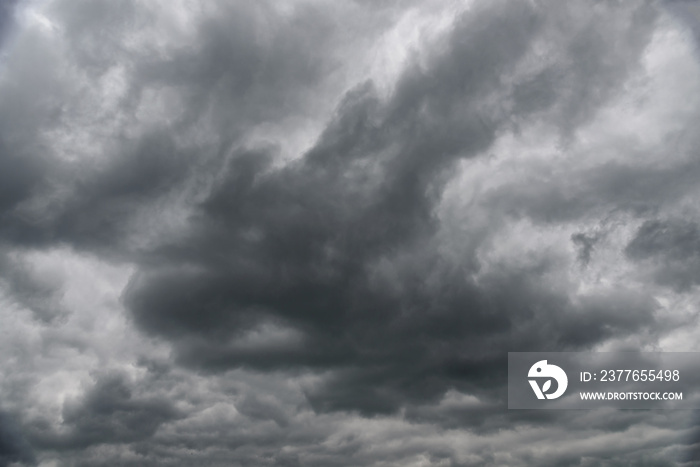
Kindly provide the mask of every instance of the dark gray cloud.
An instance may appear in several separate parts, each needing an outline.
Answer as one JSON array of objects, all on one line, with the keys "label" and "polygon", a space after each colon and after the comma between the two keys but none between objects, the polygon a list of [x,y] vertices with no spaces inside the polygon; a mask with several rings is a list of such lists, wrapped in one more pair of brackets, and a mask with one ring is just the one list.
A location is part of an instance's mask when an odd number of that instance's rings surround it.
[{"label": "dark gray cloud", "polygon": [[88,390],[82,398],[77,401],[65,403],[63,409],[63,431],[58,433],[46,429],[46,425],[40,419],[33,424],[31,435],[33,444],[42,449],[69,450],[84,449],[92,445],[109,444],[116,444],[147,441],[164,422],[180,417],[177,409],[168,401],[153,397],[134,397],[132,389],[122,374],[106,374],[99,377],[92,388]]},{"label": "dark gray cloud", "polygon": [[587,265],[590,261],[596,243],[599,239],[598,235],[593,234],[589,235],[582,233],[576,233],[571,236],[571,239],[578,249],[578,258],[583,265]]},{"label": "dark gray cloud", "polygon": [[14,11],[16,7],[20,0],[8,0],[0,4],[0,44],[4,41],[10,32],[11,32],[14,21],[13,20]]},{"label": "dark gray cloud", "polygon": [[[489,2],[457,7],[449,2],[324,3],[176,2],[54,2],[27,4],[17,38],[7,50],[0,85],[0,266],[13,359],[8,361],[5,402],[18,414],[0,443],[8,461],[103,465],[677,465],[693,454],[692,415],[608,412],[572,414],[505,410],[507,352],[652,348],[692,340],[679,329],[693,322],[699,236],[695,211],[696,139],[687,129],[700,107],[693,99],[698,73],[673,35],[687,32],[656,2]],[[690,77],[678,85],[663,70]]]},{"label": "dark gray cloud", "polygon": [[686,289],[698,283],[700,270],[700,231],[696,222],[674,219],[669,220],[647,220],[639,228],[635,236],[627,246],[625,250],[626,254],[635,261],[647,261],[653,263],[655,280],[662,284],[671,286],[681,289]]},{"label": "dark gray cloud", "polygon": [[[502,366],[504,355],[500,342],[518,342],[521,346],[569,350],[590,347],[613,334],[622,335],[653,324],[653,300],[645,296],[629,302],[624,292],[598,297],[574,306],[567,297],[542,290],[537,278],[552,266],[545,260],[533,270],[499,272],[479,287],[464,277],[475,270],[450,269],[430,245],[438,227],[434,212],[451,167],[460,159],[475,157],[491,145],[507,119],[529,118],[530,105],[506,113],[488,106],[489,100],[502,98],[503,86],[494,77],[511,75],[526,58],[532,43],[570,19],[563,10],[551,26],[543,13],[523,4],[496,4],[472,11],[457,20],[441,51],[430,58],[428,70],[407,67],[390,99],[383,103],[368,82],[348,92],[316,144],[300,159],[279,170],[269,167],[273,156],[266,150],[244,150],[233,154],[223,174],[195,212],[191,237],[156,251],[155,265],[143,268],[130,284],[125,298],[137,322],[145,331],[171,339],[182,362],[197,368],[282,368],[311,366],[334,369],[335,375],[308,395],[317,410],[358,409],[365,413],[392,413],[410,401],[431,400],[452,386],[472,390],[503,383],[503,375],[487,369]],[[598,52],[591,51],[585,62],[564,70],[562,86],[574,86],[573,100],[599,86],[601,96],[622,82],[636,55],[624,54],[625,62],[610,68]],[[652,13],[633,12],[629,31],[591,22],[565,49],[566,54],[602,34],[613,36],[639,54],[647,40]],[[236,345],[235,338],[269,320],[301,334],[299,342],[258,350]],[[371,271],[383,262],[395,267],[400,291],[387,290]],[[573,122],[585,118],[580,106],[571,100],[554,113],[565,112]],[[579,66],[585,66],[589,79],[581,83]],[[413,257],[405,267],[395,263]],[[521,309],[524,302],[538,313]]]},{"label": "dark gray cloud", "polygon": [[26,463],[30,464],[35,462],[35,456],[30,445],[23,435],[21,427],[13,417],[6,413],[0,411],[0,465],[5,466],[20,463]]}]

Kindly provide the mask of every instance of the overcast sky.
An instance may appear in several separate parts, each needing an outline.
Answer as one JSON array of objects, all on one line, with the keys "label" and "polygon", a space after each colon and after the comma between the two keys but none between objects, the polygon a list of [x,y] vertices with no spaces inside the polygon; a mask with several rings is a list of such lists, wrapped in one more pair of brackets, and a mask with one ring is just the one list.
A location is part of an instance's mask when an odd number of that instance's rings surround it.
[{"label": "overcast sky", "polygon": [[700,463],[700,411],[510,411],[506,408],[507,351],[699,350],[700,256],[700,4],[688,1],[151,0],[25,0],[0,4],[0,466],[674,466]]}]

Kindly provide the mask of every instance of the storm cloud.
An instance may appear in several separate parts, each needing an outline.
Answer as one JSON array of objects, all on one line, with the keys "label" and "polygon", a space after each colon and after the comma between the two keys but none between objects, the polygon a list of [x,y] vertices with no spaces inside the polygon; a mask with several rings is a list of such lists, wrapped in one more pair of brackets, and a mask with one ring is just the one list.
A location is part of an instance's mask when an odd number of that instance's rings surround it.
[{"label": "storm cloud", "polygon": [[700,115],[700,65],[697,58],[697,11],[690,2],[431,1],[388,2],[297,0],[291,2],[26,0],[6,9],[0,28],[4,40],[0,62],[0,348],[0,461],[8,465],[552,465],[693,465],[697,460],[697,422],[692,413],[507,411],[507,351],[697,350],[697,309],[700,260],[698,136],[691,130]]}]

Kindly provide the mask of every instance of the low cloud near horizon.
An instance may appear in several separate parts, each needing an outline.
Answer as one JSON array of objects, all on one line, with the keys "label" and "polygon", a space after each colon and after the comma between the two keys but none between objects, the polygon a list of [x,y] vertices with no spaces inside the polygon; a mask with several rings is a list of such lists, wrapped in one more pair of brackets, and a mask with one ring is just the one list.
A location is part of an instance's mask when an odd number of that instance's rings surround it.
[{"label": "low cloud near horizon", "polygon": [[700,140],[700,7],[692,1],[366,1],[24,0],[0,8],[0,466],[594,466],[692,466],[700,462],[700,419],[694,411],[508,411],[506,397],[507,351],[698,351],[700,280]]}]

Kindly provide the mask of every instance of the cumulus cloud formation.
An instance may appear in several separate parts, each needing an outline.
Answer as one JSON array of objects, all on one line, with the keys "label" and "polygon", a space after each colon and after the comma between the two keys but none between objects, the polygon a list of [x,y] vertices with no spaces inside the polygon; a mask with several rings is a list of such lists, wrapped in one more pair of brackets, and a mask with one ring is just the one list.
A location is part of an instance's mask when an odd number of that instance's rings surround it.
[{"label": "cumulus cloud formation", "polygon": [[576,414],[507,410],[506,398],[507,351],[696,350],[700,234],[698,140],[692,125],[700,115],[699,15],[693,2],[430,1],[389,2],[298,0],[288,2],[24,0],[0,14],[0,250],[0,464],[5,465],[513,465],[691,465],[698,460],[697,422],[692,413],[596,411]]}]

